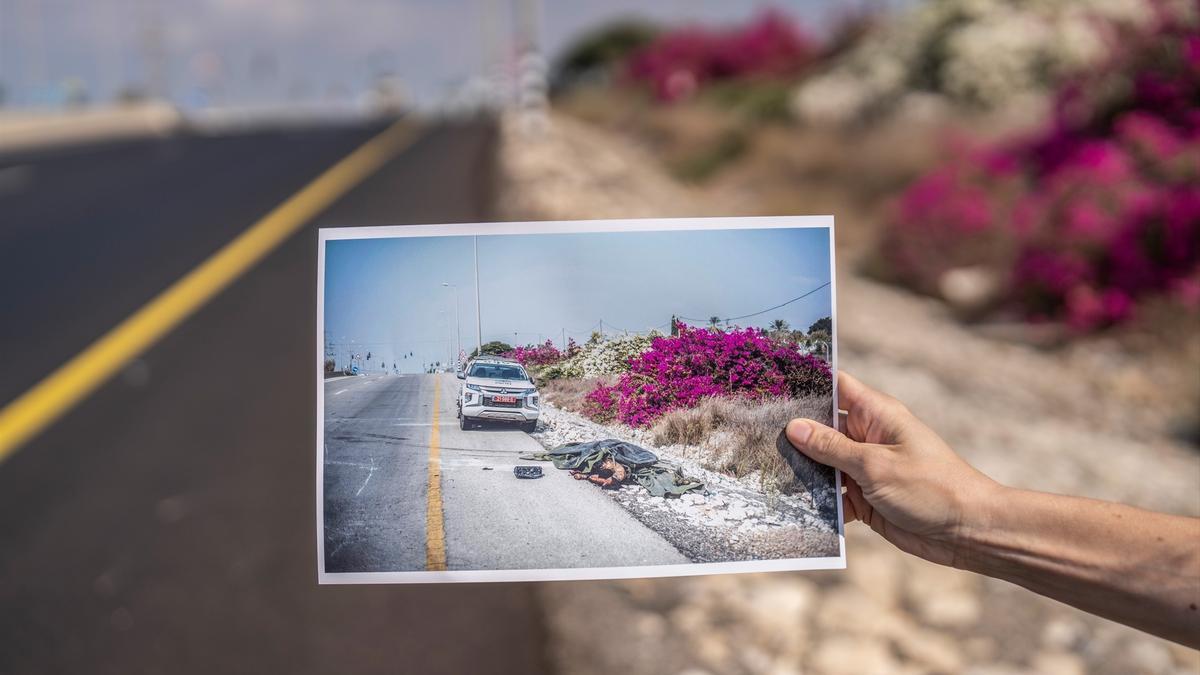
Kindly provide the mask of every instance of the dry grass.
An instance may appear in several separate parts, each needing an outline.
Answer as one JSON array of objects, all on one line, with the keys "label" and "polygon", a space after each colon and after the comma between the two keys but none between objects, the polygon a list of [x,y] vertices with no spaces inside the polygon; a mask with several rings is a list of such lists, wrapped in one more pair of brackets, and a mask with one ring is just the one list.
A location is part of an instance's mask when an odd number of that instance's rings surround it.
[{"label": "dry grass", "polygon": [[828,397],[816,396],[810,398],[762,402],[717,398],[709,399],[692,408],[673,411],[663,416],[652,429],[656,445],[683,444],[701,447],[712,452],[703,462],[711,469],[739,477],[759,472],[764,489],[790,493],[799,488],[808,491],[818,503],[832,482],[832,473],[828,468],[816,464],[794,451],[781,434],[788,421],[799,416],[830,423],[831,405]]},{"label": "dry grass", "polygon": [[944,110],[923,115],[898,115],[866,125],[843,127],[806,125],[777,118],[747,118],[737,106],[722,105],[716,96],[704,96],[672,105],[659,105],[646,96],[619,88],[581,89],[554,102],[557,110],[624,137],[658,159],[666,172],[697,185],[700,191],[721,204],[720,215],[782,215],[832,213],[838,217],[838,258],[859,261],[875,249],[893,199],[911,181],[945,158],[948,148],[943,141],[950,135],[983,139],[1003,137],[1025,127],[1036,115],[973,115]]},{"label": "dry grass", "polygon": [[561,409],[580,413],[584,398],[600,383],[610,385],[614,383],[615,378],[605,378],[568,378],[539,381],[538,387],[544,400]]}]

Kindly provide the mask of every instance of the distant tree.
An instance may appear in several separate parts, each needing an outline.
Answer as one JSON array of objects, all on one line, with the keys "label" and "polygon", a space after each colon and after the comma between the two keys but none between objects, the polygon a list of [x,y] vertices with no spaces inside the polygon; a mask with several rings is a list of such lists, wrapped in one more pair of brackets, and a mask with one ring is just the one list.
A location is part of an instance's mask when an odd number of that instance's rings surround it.
[{"label": "distant tree", "polygon": [[491,355],[501,355],[512,351],[513,347],[506,343],[499,341],[492,341],[481,346],[483,347],[471,351],[470,358],[474,358],[480,355],[480,353]]},{"label": "distant tree", "polygon": [[335,371],[335,361],[332,359],[325,359],[324,364],[324,371],[327,373],[331,373]]},{"label": "distant tree", "polygon": [[713,315],[709,319],[709,327],[713,329],[719,329],[722,319],[718,316]]},{"label": "distant tree", "polygon": [[610,80],[614,69],[619,66],[630,53],[650,43],[660,33],[654,25],[636,20],[626,19],[616,21],[584,34],[565,48],[555,62],[550,79],[552,91],[556,95],[581,84]]},{"label": "distant tree", "polygon": [[822,331],[827,335],[832,334],[832,322],[831,317],[825,317],[817,320],[809,327],[808,331],[810,334],[815,332]]}]

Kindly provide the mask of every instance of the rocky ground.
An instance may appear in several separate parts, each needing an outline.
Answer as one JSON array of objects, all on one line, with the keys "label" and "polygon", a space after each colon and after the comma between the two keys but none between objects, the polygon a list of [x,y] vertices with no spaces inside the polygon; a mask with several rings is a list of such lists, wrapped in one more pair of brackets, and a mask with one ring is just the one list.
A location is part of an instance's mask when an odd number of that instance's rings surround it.
[{"label": "rocky ground", "polygon": [[705,489],[673,498],[654,497],[637,483],[627,483],[619,489],[604,491],[640,521],[663,536],[694,562],[714,562],[839,556],[836,512],[820,514],[809,494],[801,493],[793,495],[769,494],[760,488],[757,475],[749,475],[738,479],[708,470],[701,464],[701,449],[681,445],[655,446],[647,432],[620,425],[601,425],[547,403],[543,408],[539,430],[532,435],[549,450],[567,443],[615,438],[641,446],[655,453],[662,461],[679,467],[688,478],[704,482]]},{"label": "rocky ground", "polygon": [[[841,571],[550,584],[540,587],[551,638],[550,657],[561,673],[792,674],[966,673],[971,675],[1048,674],[1182,674],[1200,672],[1200,654],[1044,599],[1016,586],[933,565],[900,553],[857,523],[847,527],[847,570]],[[1200,453],[1171,434],[1170,372],[1197,372],[1197,362],[1166,363],[1134,354],[1100,339],[1052,352],[993,336],[955,321],[942,304],[863,278],[854,272],[853,251],[839,250],[839,365],[868,383],[901,398],[979,469],[1010,485],[1091,496],[1189,515],[1200,515]],[[510,219],[537,219],[683,215],[740,215],[737,205],[674,184],[654,170],[655,162],[621,138],[569,120],[555,120],[549,134],[530,138],[506,124],[500,168],[505,174],[502,199]],[[839,229],[856,223],[839,220]]]}]

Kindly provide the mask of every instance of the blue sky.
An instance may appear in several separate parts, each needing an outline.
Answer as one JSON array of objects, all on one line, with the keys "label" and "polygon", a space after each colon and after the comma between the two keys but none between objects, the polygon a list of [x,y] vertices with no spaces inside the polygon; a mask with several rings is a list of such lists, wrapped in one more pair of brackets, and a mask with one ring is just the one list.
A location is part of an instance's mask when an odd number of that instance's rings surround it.
[{"label": "blue sky", "polygon": [[[828,233],[822,228],[481,236],[479,242],[482,339],[524,344],[551,339],[560,344],[564,333],[582,343],[603,322],[606,334],[668,328],[672,314],[704,320],[711,316],[731,317],[753,313],[785,302],[830,281]],[[457,337],[454,290],[441,284],[456,284],[463,350],[470,351],[476,344],[472,237],[407,237],[389,239],[337,240],[326,243],[325,330],[337,348],[339,367],[350,351],[371,351],[375,362],[399,362],[405,372],[418,372],[425,363],[450,360]],[[765,326],[776,318],[803,330],[820,317],[831,316],[831,290],[827,286],[808,297],[771,312],[736,322],[745,326]]]},{"label": "blue sky", "polygon": [[[78,82],[93,100],[110,100],[122,87],[146,83],[146,55],[157,51],[148,35],[159,35],[171,99],[181,105],[354,100],[368,89],[376,73],[395,73],[414,101],[428,103],[484,70],[486,44],[495,44],[493,51],[511,50],[512,0],[125,0],[0,0],[0,81],[10,105],[52,105],[61,101],[67,80]],[[724,0],[543,0],[541,22],[545,51],[552,56],[579,33],[617,17],[638,16],[669,24],[743,21],[767,7],[779,8],[818,31],[838,12],[849,12],[854,6],[901,7],[913,0],[861,0],[833,3],[818,0],[736,1]]]}]

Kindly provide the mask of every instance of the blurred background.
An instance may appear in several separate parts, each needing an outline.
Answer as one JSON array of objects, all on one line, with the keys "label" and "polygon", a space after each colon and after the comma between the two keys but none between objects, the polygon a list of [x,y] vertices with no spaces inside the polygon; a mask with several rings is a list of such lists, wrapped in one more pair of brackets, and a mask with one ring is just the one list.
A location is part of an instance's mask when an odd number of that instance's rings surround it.
[{"label": "blurred background", "polygon": [[[900,554],[854,524],[847,529],[848,571],[610,582],[404,587],[316,587],[312,397],[317,227],[501,220],[834,213],[838,225],[839,366],[904,400],[976,466],[1005,483],[1200,516],[1200,12],[1187,0],[967,0],[816,2],[421,0],[318,2],[275,0],[0,0],[0,608],[0,672],[187,672],[838,673],[1200,673],[1200,654],[1083,614],[1010,585],[933,566]],[[122,358],[73,405],[59,405],[31,437],[12,433],[25,393],[347,155],[389,128],[406,130],[374,166],[296,222],[296,232],[131,360]]]}]

